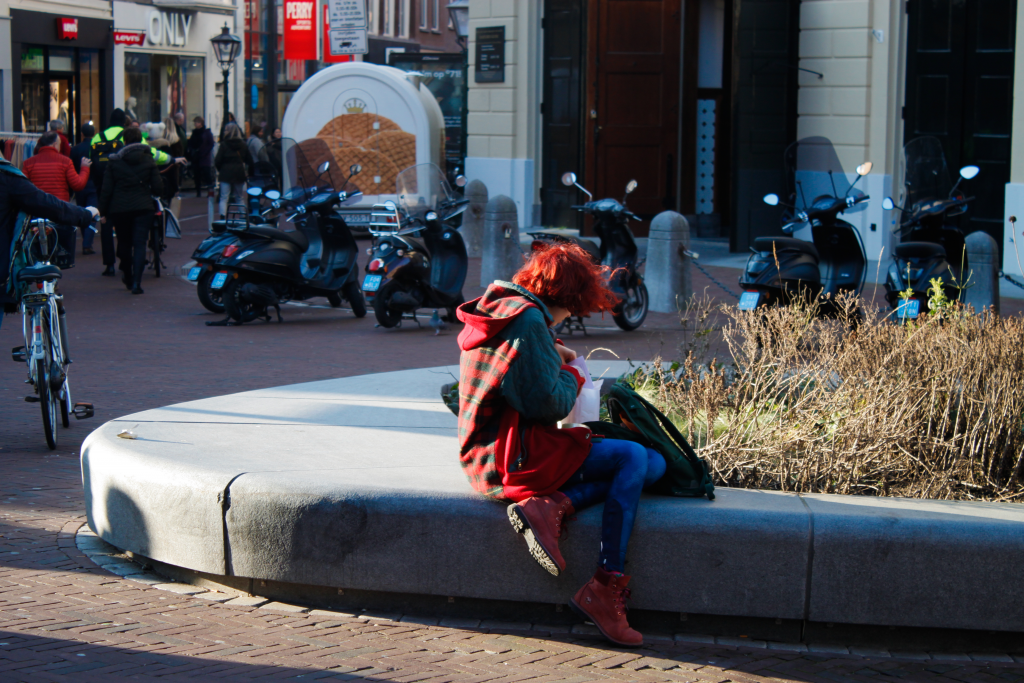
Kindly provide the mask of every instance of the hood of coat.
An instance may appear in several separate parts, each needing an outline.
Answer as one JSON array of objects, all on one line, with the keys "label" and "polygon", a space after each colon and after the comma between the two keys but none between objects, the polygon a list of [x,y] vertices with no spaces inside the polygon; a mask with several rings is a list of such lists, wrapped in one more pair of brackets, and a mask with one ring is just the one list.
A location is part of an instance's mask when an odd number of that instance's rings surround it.
[{"label": "hood of coat", "polygon": [[479,347],[497,335],[514,319],[528,309],[535,307],[541,310],[546,321],[550,323],[552,318],[545,305],[534,295],[524,288],[510,282],[496,281],[487,288],[483,296],[460,306],[457,310],[457,318],[466,325],[458,337],[460,349],[466,351]]},{"label": "hood of coat", "polygon": [[110,156],[110,160],[122,160],[131,165],[135,165],[141,163],[146,156],[152,157],[152,153],[150,147],[143,143],[134,143],[127,145]]}]

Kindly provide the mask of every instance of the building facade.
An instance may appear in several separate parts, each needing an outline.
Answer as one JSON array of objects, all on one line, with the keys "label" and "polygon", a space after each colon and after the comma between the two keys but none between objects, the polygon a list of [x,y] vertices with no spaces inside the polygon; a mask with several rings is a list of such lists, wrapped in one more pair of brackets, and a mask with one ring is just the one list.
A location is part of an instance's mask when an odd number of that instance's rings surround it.
[{"label": "building facade", "polygon": [[[516,201],[524,225],[582,226],[569,206],[579,201],[578,191],[561,186],[560,174],[571,169],[595,195],[620,197],[627,180],[637,178],[640,187],[629,199],[629,207],[646,219],[637,232],[644,235],[650,218],[668,208],[690,216],[692,231],[705,237],[728,237],[733,251],[745,251],[755,237],[780,233],[780,209],[763,204],[763,195],[785,190],[784,152],[792,142],[815,135],[830,138],[847,175],[866,160],[874,167],[857,186],[873,198],[865,210],[845,216],[859,229],[869,259],[888,259],[897,238],[891,232],[899,213],[882,211],[881,198],[891,196],[899,203],[904,190],[903,145],[923,135],[939,138],[953,179],[961,165],[978,164],[982,173],[962,188],[976,198],[961,227],[990,232],[1003,247],[1005,272],[1019,272],[1005,218],[1024,213],[1024,162],[1011,154],[1014,140],[1024,146],[1024,98],[1015,98],[1014,67],[1024,33],[1015,0],[967,3],[948,0],[654,0],[640,4],[618,0],[544,0],[533,3],[493,0],[470,5],[467,175],[485,181],[492,195],[507,194]],[[477,79],[481,59],[494,60],[496,28],[503,31],[503,74]]]},{"label": "building facade", "polygon": [[[7,132],[42,133],[50,119],[63,119],[71,137],[77,138],[83,124],[92,122],[99,130],[106,126],[113,108],[121,108],[141,122],[158,122],[180,111],[189,119],[201,114],[214,129],[219,128],[224,107],[223,79],[210,42],[226,24],[232,33],[240,34],[239,10],[235,4],[221,0],[155,0],[132,2],[117,0],[82,0],[78,2],[0,0],[0,128]],[[232,110],[240,111],[241,98],[240,58],[231,72]]]}]

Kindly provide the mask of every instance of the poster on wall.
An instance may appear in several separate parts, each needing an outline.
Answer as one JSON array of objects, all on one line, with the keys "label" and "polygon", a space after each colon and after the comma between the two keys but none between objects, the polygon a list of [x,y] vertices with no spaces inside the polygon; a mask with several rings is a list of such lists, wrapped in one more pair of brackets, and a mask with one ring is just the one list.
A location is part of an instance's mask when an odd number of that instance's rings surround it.
[{"label": "poster on wall", "polygon": [[446,167],[451,183],[458,173],[464,172],[465,147],[467,68],[465,53],[440,54],[434,53],[402,53],[394,52],[389,55],[389,66],[417,75],[438,102],[444,118],[445,128],[445,152]]},{"label": "poster on wall", "polygon": [[284,0],[284,60],[317,60],[317,15],[315,11],[316,5],[315,0]]}]

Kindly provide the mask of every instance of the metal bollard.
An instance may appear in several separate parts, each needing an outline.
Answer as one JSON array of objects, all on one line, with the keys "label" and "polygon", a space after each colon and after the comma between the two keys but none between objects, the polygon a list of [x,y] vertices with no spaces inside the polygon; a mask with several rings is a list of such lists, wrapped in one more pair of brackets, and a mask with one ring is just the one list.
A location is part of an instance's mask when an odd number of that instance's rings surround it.
[{"label": "metal bollard", "polygon": [[[992,236],[983,231],[976,231],[965,237],[968,267],[970,275],[970,286],[964,293],[964,303],[972,306],[977,313],[981,313],[984,308],[990,308],[994,313],[999,314],[999,253],[998,244]],[[968,280],[965,273],[964,279]]]},{"label": "metal bollard", "polygon": [[512,199],[504,195],[498,195],[487,202],[484,216],[481,275],[481,286],[486,287],[496,280],[510,280],[523,262],[519,242],[518,216],[517,207]]},{"label": "metal bollard", "polygon": [[692,283],[689,259],[683,252],[689,248],[690,236],[689,224],[684,216],[674,211],[666,211],[657,215],[652,221],[648,238],[645,276],[650,302],[650,311],[670,313],[679,311],[685,301],[689,299],[692,293]]},{"label": "metal bollard", "polygon": [[488,201],[488,191],[486,185],[481,180],[471,180],[465,188],[465,197],[471,201],[463,215],[460,231],[464,239],[469,257],[480,257],[482,253],[482,244],[485,212]]}]

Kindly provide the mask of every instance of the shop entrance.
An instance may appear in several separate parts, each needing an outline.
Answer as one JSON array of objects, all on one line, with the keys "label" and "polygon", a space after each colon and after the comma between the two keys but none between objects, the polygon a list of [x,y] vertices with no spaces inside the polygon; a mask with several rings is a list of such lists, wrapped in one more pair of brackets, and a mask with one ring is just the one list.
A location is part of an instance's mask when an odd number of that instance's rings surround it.
[{"label": "shop entrance", "polygon": [[65,124],[65,134],[72,140],[76,139],[82,123],[98,120],[100,113],[99,50],[65,48],[31,45],[23,45],[21,59],[21,128],[23,132],[42,133],[47,129],[49,121],[60,120]]},{"label": "shop entrance", "polygon": [[982,168],[978,178],[969,184],[967,193],[975,198],[961,226],[965,231],[986,230],[1002,246],[1005,184],[1009,181],[1013,98],[1014,56],[1017,3],[1013,0],[989,0],[975,3],[952,0],[915,0],[907,6],[909,11],[904,142],[922,136],[934,136],[941,141],[951,175],[964,165],[973,164]]}]

